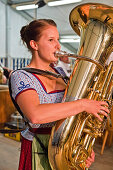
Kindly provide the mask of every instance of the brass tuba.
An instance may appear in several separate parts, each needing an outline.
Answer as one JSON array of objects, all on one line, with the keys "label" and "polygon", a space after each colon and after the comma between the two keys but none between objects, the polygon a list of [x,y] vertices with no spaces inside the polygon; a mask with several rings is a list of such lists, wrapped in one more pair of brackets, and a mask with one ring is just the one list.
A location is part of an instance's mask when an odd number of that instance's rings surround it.
[{"label": "brass tuba", "polygon": [[[85,98],[97,100],[106,100],[110,101],[112,96],[113,78],[113,61],[107,67],[106,62],[113,49],[113,8],[109,6],[101,4],[91,4],[83,4],[76,7],[71,11],[70,16],[70,21],[71,25],[74,30],[81,38],[79,51],[77,56],[84,56],[85,60],[78,57],[77,62],[76,60],[75,65],[67,87],[65,93],[64,97],[63,102],[73,101],[77,99]],[[89,155],[90,156],[96,138],[102,134],[105,127],[106,120],[105,120],[104,116],[100,115],[104,122],[101,122],[89,113],[83,112],[68,118],[64,120],[58,121],[52,129],[52,131],[49,143],[48,150],[49,161],[52,169],[55,170],[69,170],[73,169],[80,170],[86,168],[85,161]],[[71,57],[76,57],[76,55],[70,54]]]}]

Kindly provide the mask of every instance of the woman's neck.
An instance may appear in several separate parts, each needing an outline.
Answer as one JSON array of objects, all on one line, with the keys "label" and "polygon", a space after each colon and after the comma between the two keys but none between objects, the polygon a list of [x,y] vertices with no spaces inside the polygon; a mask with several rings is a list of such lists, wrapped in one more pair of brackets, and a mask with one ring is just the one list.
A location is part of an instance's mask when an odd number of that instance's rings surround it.
[{"label": "woman's neck", "polygon": [[42,70],[53,71],[53,70],[50,64],[52,64],[48,62],[44,60],[43,60],[39,57],[37,52],[35,50],[33,54],[32,52],[32,58],[30,64],[29,63],[28,67],[40,69]]},{"label": "woman's neck", "polygon": [[30,64],[27,65],[27,67],[41,69],[42,70],[53,71],[52,67],[51,67],[50,63],[41,63],[40,61],[36,62],[36,61],[32,59],[30,63]]}]

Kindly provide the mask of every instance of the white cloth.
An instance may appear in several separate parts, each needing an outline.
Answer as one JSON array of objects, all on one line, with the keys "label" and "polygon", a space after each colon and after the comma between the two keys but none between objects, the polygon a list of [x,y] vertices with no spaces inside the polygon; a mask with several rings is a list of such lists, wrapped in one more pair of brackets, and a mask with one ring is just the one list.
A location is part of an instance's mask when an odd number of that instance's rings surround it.
[{"label": "white cloth", "polygon": [[70,64],[66,63],[63,62],[59,60],[57,66],[55,67],[61,67],[64,71],[67,76],[70,77],[71,71],[70,73],[71,68],[70,70]]}]

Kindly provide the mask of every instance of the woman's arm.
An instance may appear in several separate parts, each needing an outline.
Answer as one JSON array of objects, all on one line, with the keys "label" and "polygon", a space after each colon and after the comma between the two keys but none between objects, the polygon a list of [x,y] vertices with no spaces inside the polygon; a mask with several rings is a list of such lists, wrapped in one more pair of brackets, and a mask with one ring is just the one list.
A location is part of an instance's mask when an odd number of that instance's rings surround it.
[{"label": "woman's arm", "polygon": [[102,114],[106,116],[108,112],[109,114],[108,105],[106,102],[102,101],[97,101],[86,99],[82,99],[70,102],[59,103],[49,104],[40,104],[38,94],[33,90],[27,90],[20,94],[19,95],[17,98],[17,102],[19,106],[24,114],[29,120],[31,123],[35,123],[39,124],[51,122],[69,117],[77,114],[81,112],[85,111],[92,114],[97,117],[101,120],[100,116],[98,114],[101,110],[101,114]]}]

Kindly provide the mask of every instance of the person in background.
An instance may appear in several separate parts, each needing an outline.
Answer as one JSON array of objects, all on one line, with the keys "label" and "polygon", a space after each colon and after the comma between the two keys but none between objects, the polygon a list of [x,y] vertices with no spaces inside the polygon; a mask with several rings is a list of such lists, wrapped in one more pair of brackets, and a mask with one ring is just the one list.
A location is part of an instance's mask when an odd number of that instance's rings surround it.
[{"label": "person in background", "polygon": [[65,72],[62,74],[64,74],[68,77],[70,77],[71,71],[71,66],[70,61],[68,56],[63,56],[59,57],[59,59],[58,63],[57,63],[55,68],[57,68],[57,70],[60,70],[61,68],[62,72]]},{"label": "person in background", "polygon": [[[67,118],[68,117],[73,116],[81,112],[85,111],[95,116],[101,121],[102,120],[98,113],[100,113],[107,117],[109,112],[107,103],[103,101],[96,101],[88,99],[81,99],[74,101],[66,102],[62,102],[66,85],[63,79],[50,76],[46,76],[29,73],[24,70],[18,70],[11,73],[11,80],[12,96],[15,101],[21,110],[24,116],[25,121],[27,121],[30,127],[26,128],[26,130],[21,133],[22,137],[21,153],[20,156],[19,170],[36,170],[36,169],[40,170],[44,169],[45,170],[50,170],[51,168],[49,164],[48,158],[45,152],[44,153],[44,146],[47,148],[51,132],[51,129],[54,125],[56,121]],[[51,63],[57,62],[58,58],[56,57],[55,52],[60,50],[61,47],[59,43],[59,35],[56,24],[53,20],[49,19],[38,19],[40,20],[35,20],[31,22],[27,25],[22,27],[20,32],[21,38],[26,46],[31,51],[32,57],[31,61],[27,68],[31,68],[40,69],[44,71],[49,71],[55,73],[59,72],[55,68],[51,67]],[[86,163],[88,168],[94,160],[94,152],[92,151],[91,157],[87,159]],[[39,141],[36,137],[41,140],[42,146]]]},{"label": "person in background", "polygon": [[5,67],[4,67],[2,63],[0,63],[0,69],[1,67],[0,71],[1,69],[1,74],[3,74],[2,80],[3,78],[2,83],[3,84],[7,84],[7,81],[9,78],[11,71],[9,68]]},{"label": "person in background", "polygon": [[12,71],[13,70],[8,69],[10,68],[4,67],[3,68],[3,74],[7,77],[5,78],[9,79],[10,75]]}]

